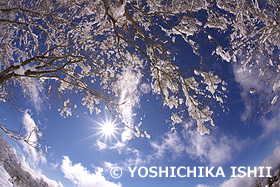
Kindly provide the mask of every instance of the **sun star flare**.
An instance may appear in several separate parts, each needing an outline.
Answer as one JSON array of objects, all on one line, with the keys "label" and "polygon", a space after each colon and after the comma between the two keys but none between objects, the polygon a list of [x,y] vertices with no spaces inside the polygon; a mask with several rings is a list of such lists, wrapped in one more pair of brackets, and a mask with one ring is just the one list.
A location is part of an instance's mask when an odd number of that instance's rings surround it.
[{"label": "sun star flare", "polygon": [[116,120],[113,120],[113,121],[106,118],[104,122],[102,119],[102,122],[98,123],[99,127],[97,129],[100,131],[96,134],[101,134],[100,139],[104,137],[105,141],[104,139],[105,143],[109,137],[110,141],[111,141],[112,136],[113,138],[117,140],[116,134],[119,133],[116,131],[120,128],[117,127]]}]

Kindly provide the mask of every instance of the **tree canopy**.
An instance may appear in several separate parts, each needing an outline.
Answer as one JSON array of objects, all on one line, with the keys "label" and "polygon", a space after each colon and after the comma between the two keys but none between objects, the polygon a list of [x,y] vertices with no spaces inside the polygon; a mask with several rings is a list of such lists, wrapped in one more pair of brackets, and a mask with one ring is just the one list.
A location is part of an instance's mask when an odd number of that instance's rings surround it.
[{"label": "tree canopy", "polygon": [[[135,96],[151,92],[162,99],[162,104],[168,106],[171,112],[170,118],[173,126],[182,123],[183,119],[189,116],[196,122],[197,130],[201,134],[210,133],[209,124],[214,125],[213,117],[214,113],[213,107],[218,104],[225,110],[224,101],[227,97],[227,83],[218,76],[215,72],[209,71],[202,55],[198,37],[203,37],[216,48],[211,53],[218,56],[238,69],[242,78],[254,77],[254,81],[248,81],[242,96],[252,105],[252,114],[266,113],[274,109],[278,106],[277,100],[279,96],[280,80],[278,73],[280,69],[279,60],[280,31],[279,13],[280,5],[278,1],[271,0],[267,1],[247,0],[243,1],[225,0],[208,1],[202,0],[187,0],[183,1],[173,0],[148,0],[144,1],[124,0],[83,0],[51,1],[3,0],[0,5],[0,59],[0,90],[1,103],[13,102],[15,86],[19,86],[24,97],[31,97],[38,92],[44,92],[48,100],[61,101],[60,114],[65,117],[71,116],[73,111],[77,106],[71,99],[72,94],[81,95],[81,103],[91,112],[101,113],[100,104],[104,103],[113,116],[123,123],[129,136],[133,135],[150,137],[147,132],[141,132],[131,118],[131,110],[138,101]],[[199,59],[195,67],[186,70],[179,67],[173,59],[176,55],[173,47],[178,38],[183,39],[185,45],[190,46]],[[227,41],[220,41],[216,36],[220,33],[224,33],[228,36]],[[15,138],[15,134],[1,126],[4,131]]]}]

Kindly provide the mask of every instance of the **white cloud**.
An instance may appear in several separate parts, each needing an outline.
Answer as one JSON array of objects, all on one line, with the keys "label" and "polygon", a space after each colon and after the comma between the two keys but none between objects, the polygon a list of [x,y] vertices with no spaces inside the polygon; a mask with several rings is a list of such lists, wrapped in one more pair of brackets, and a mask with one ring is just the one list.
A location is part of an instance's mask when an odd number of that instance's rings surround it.
[{"label": "white cloud", "polygon": [[38,155],[37,150],[33,147],[36,147],[38,142],[37,134],[38,132],[38,127],[35,123],[31,116],[28,112],[30,111],[28,110],[27,109],[24,113],[22,120],[23,126],[26,132],[25,137],[25,141],[21,141],[21,143],[23,146],[23,150],[30,155],[35,164],[40,160],[43,162],[46,162],[45,158],[41,155]]},{"label": "white cloud", "polygon": [[[278,96],[274,87],[278,82],[279,78],[274,76],[274,74],[269,74],[268,72],[264,72],[263,65],[266,66],[264,58],[259,54],[254,57],[254,61],[258,61],[258,65],[254,67],[250,67],[249,65],[245,66],[239,63],[233,64],[233,69],[236,83],[239,83],[242,89],[241,96],[244,100],[244,104],[245,108],[241,115],[241,120],[245,121],[250,118],[256,115],[262,114],[273,111],[275,108],[272,107],[277,103]],[[273,110],[269,111],[272,108]]]},{"label": "white cloud", "polygon": [[53,164],[55,163],[50,163],[50,168],[53,170],[57,170],[57,169],[59,165],[59,163]]},{"label": "white cloud", "polygon": [[198,187],[212,187],[204,184],[199,184],[195,186]]},{"label": "white cloud", "polygon": [[227,136],[223,134],[219,135],[213,135],[213,134],[201,136],[200,134],[195,131],[187,130],[185,130],[185,134],[184,134],[186,141],[187,146],[185,150],[193,159],[198,159],[202,162],[207,163],[214,166],[219,166],[224,164],[232,160],[233,156],[240,152],[243,147],[245,146],[246,142],[245,140],[240,140],[235,137],[231,136]]},{"label": "white cloud", "polygon": [[43,89],[43,87],[41,83],[37,80],[28,78],[23,78],[22,81],[23,86],[26,90],[24,91],[27,92],[30,96],[30,100],[32,103],[37,112],[40,112],[42,108],[43,102],[43,98],[41,94],[40,93]]},{"label": "white cloud", "polygon": [[152,156],[153,158],[154,156],[158,159],[163,158],[166,153],[166,152],[170,152],[172,154],[173,158],[180,156],[185,153],[185,146],[182,142],[182,140],[178,134],[177,132],[169,132],[164,135],[164,137],[161,142],[155,143],[157,142],[152,142],[150,143],[151,145],[156,151]]},{"label": "white cloud", "polygon": [[105,166],[108,168],[115,166],[121,167],[123,170],[127,170],[128,167],[132,165],[137,166],[142,166],[150,162],[150,157],[142,154],[138,149],[132,148],[128,146],[125,143],[121,142],[120,142],[111,147],[110,148],[110,149],[114,149],[118,151],[120,155],[120,153],[122,153],[126,155],[126,159],[121,161],[122,162],[114,163],[105,163]]},{"label": "white cloud", "polygon": [[192,159],[198,159],[200,162],[207,163],[214,166],[219,166],[224,164],[229,161],[231,161],[234,155],[238,154],[241,150],[246,144],[246,140],[240,140],[236,137],[219,134],[201,135],[196,131],[189,130],[186,126],[181,133],[175,132],[170,132],[165,134],[163,139],[159,142],[152,142],[150,143],[156,152],[148,157],[160,159],[164,158],[165,154],[170,153],[173,158],[177,158],[187,153]]},{"label": "white cloud", "polygon": [[[233,67],[235,78],[235,80],[241,85],[242,89],[241,97],[246,98],[246,101],[252,100],[249,102],[244,102],[245,108],[241,115],[241,119],[244,121],[250,117],[254,111],[253,110],[260,106],[254,106],[249,103],[253,103],[258,104],[259,100],[263,102],[267,100],[268,102],[272,95],[273,89],[273,82],[270,82],[270,84],[265,84],[264,79],[270,80],[267,73],[266,76],[259,76],[260,70],[254,67],[251,73],[249,69],[244,69],[240,72],[241,65],[235,64]],[[280,109],[273,111],[271,111],[273,115],[268,117],[270,118],[265,117],[260,120],[260,124],[263,130],[262,134],[258,138],[259,141],[265,138],[270,137],[272,133],[279,132],[280,130],[279,120],[280,120]],[[249,93],[253,94],[254,93],[264,93],[262,94],[257,94],[257,97],[247,97]],[[258,59],[260,62],[262,64],[262,57],[258,57],[261,59]],[[271,81],[276,80],[271,78]],[[262,65],[260,65],[260,69],[261,67]],[[266,106],[269,107],[271,106]]]},{"label": "white cloud", "polygon": [[[119,108],[121,116],[122,122],[124,122],[128,127],[132,128],[134,127],[133,112],[133,108],[138,102],[139,104],[139,98],[140,94],[138,93],[137,88],[140,82],[141,76],[141,74],[134,71],[133,71],[131,67],[126,67],[128,68],[124,69],[122,74],[118,79],[117,84],[116,82],[115,88],[120,92],[119,97]],[[132,134],[131,130],[127,128],[122,134],[122,141],[126,141],[131,139],[132,138]]]},{"label": "white cloud", "polygon": [[269,119],[265,118],[261,121],[261,125],[263,129],[263,131],[260,137],[259,136],[260,141],[261,139],[269,137],[272,133],[274,133],[278,131],[279,133],[280,127],[279,122],[280,118],[280,114],[279,109],[273,117]]},{"label": "white cloud", "polygon": [[132,165],[137,166],[141,166],[145,165],[149,161],[148,157],[144,156],[140,151],[134,148],[131,148],[127,147],[126,149],[127,153],[132,154],[133,156],[128,158],[128,159],[125,160],[124,165],[127,169],[127,167]]},{"label": "white cloud", "polygon": [[42,86],[38,81],[33,84],[32,85],[29,89],[31,93],[31,99],[33,103],[34,108],[35,106],[36,111],[40,111],[39,112],[41,111],[43,102],[42,97],[40,94],[40,90],[42,90]]},{"label": "white cloud", "polygon": [[272,167],[272,169],[278,169],[278,165],[280,164],[280,146],[279,146],[275,148],[272,155],[269,156],[263,160],[262,165],[263,166],[267,167],[268,166]]},{"label": "white cloud", "polygon": [[132,148],[127,145],[127,142],[118,142],[116,143],[112,146],[107,146],[107,149],[113,150],[117,150],[120,155],[121,153],[126,155],[126,159],[116,163],[104,162],[105,168],[109,169],[112,167],[116,166],[120,167],[125,170],[131,165],[136,166],[142,166],[151,162],[152,161],[159,159],[165,158],[165,154],[170,153],[174,159],[184,155],[185,153],[185,147],[183,143],[181,142],[183,141],[178,134],[179,133],[174,132],[170,132],[165,134],[163,138],[160,141],[156,142],[149,142],[153,149],[155,151],[149,155],[145,155],[140,151],[138,149]]},{"label": "white cloud", "polygon": [[227,180],[220,185],[220,187],[233,187],[252,186],[254,184],[255,180],[255,178],[251,177],[253,178],[243,177],[238,177],[234,178],[230,178],[229,180]]},{"label": "white cloud", "polygon": [[120,141],[116,142],[113,146],[109,147],[109,149],[113,149],[117,150],[120,155],[121,153],[121,151],[124,150],[125,146],[126,148],[126,143],[125,142],[121,142]]},{"label": "white cloud", "polygon": [[104,164],[104,166],[105,168],[110,170],[112,167],[121,167],[115,163],[113,163],[105,161]]},{"label": "white cloud", "polygon": [[102,173],[98,172],[94,173],[96,174],[91,173],[84,167],[79,163],[73,165],[70,159],[66,156],[64,156],[62,162],[61,169],[64,174],[65,178],[69,179],[72,182],[76,185],[83,187],[90,187],[94,186],[103,187],[120,187],[122,186],[120,183],[116,184],[112,182],[107,181],[103,175],[102,177]]},{"label": "white cloud", "polygon": [[116,150],[121,154],[121,153],[126,155],[126,159],[116,163],[104,162],[105,168],[109,168],[113,166],[117,166],[125,169],[129,166],[134,165],[139,166],[151,163],[151,162],[166,158],[167,154],[173,159],[180,159],[185,157],[189,155],[191,158],[196,159],[203,163],[207,163],[214,166],[220,166],[230,161],[246,146],[247,140],[240,140],[236,137],[232,136],[227,136],[223,134],[216,134],[206,135],[202,136],[194,130],[195,131],[188,130],[186,126],[186,129],[184,129],[180,132],[169,132],[164,134],[162,138],[157,141],[151,141],[150,145],[153,149],[151,154],[144,155],[142,152],[134,148],[130,148],[127,144],[123,142],[119,142],[111,146],[107,146],[107,149]]},{"label": "white cloud", "polygon": [[94,146],[98,148],[97,149],[98,151],[107,150],[117,150],[120,155],[121,153],[126,147],[126,142],[118,141],[111,146],[109,146],[105,143],[100,141],[101,140],[97,140]]},{"label": "white cloud", "polygon": [[125,157],[125,159],[115,163],[113,163],[106,161],[103,163],[105,169],[106,168],[108,170],[113,167],[119,167],[123,169],[121,170],[127,170],[129,166],[142,166],[150,162],[150,158],[152,157],[143,154],[142,152],[137,149],[133,147],[129,147],[127,144],[127,142],[120,142],[120,141],[110,146],[109,147],[108,145],[107,150],[115,150],[119,152],[117,153],[124,155]]},{"label": "white cloud", "polygon": [[[235,79],[235,81],[239,83],[242,88],[241,97],[244,98],[245,98],[247,94],[253,91],[260,91],[254,89],[259,89],[259,79],[251,75],[248,70],[243,70],[241,71],[242,66],[234,63],[233,68]],[[241,120],[244,121],[252,114],[252,107],[250,103],[248,102],[244,102],[245,109],[244,110],[241,115]]]},{"label": "white cloud", "polygon": [[97,140],[94,146],[97,147],[98,151],[101,151],[107,149],[107,147],[108,147],[106,143],[104,143],[99,140]]}]

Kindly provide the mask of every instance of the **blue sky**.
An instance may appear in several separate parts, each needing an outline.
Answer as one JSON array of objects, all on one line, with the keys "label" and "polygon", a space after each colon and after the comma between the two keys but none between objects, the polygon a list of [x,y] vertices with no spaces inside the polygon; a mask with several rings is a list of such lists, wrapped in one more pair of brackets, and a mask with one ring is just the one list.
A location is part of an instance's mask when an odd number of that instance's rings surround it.
[{"label": "blue sky", "polygon": [[[85,114],[86,110],[80,104],[69,118],[61,117],[57,107],[49,108],[48,102],[38,88],[34,88],[31,99],[18,99],[18,105],[23,109],[23,113],[12,107],[1,107],[2,124],[11,129],[18,131],[22,125],[22,132],[26,132],[27,129],[36,125],[43,134],[42,138],[50,147],[43,157],[38,158],[39,152],[27,146],[23,143],[17,142],[6,136],[7,141],[14,147],[22,163],[22,167],[39,177],[44,177],[50,184],[68,186],[140,186],[194,186],[198,187],[217,186],[247,186],[254,179],[242,178],[231,178],[231,167],[236,166],[254,167],[265,166],[277,167],[280,162],[280,143],[279,134],[280,128],[279,124],[280,114],[276,112],[259,120],[252,120],[246,121],[242,120],[246,115],[246,105],[242,102],[237,102],[245,88],[246,80],[242,79],[242,75],[236,73],[236,67],[207,54],[208,47],[203,53],[210,70],[214,70],[228,85],[228,99],[225,104],[228,108],[229,112],[223,112],[220,107],[215,108],[215,127],[209,127],[212,133],[202,136],[197,132],[193,120],[187,118],[175,131],[171,131],[170,113],[166,107],[161,108],[161,100],[152,95],[148,84],[139,84],[137,90],[141,93],[134,97],[136,104],[127,114],[135,125],[142,123],[140,129],[147,132],[151,138],[141,137],[134,137],[130,140],[124,141],[119,130],[115,130],[115,137],[110,136],[105,140],[100,128],[106,121],[115,121],[103,104],[99,106],[102,112],[98,114]],[[226,177],[190,177],[186,178],[174,177],[132,177],[127,167],[153,167],[161,167],[215,167],[214,172],[220,166],[223,170]],[[174,59],[174,63],[181,67],[192,67],[198,59],[189,47],[185,47],[178,44],[177,54]],[[122,169],[122,176],[116,180],[110,174],[111,167],[118,167]],[[133,80],[133,76],[128,73],[126,81]],[[116,128],[123,128],[122,124],[115,122]],[[72,95],[72,100],[79,100]]]}]

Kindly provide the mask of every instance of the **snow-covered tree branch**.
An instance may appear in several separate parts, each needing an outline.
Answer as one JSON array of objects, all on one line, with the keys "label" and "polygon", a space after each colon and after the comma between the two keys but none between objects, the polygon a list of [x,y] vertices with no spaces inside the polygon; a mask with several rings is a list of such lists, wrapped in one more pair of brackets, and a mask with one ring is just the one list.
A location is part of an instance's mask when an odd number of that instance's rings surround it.
[{"label": "snow-covered tree branch", "polygon": [[[262,2],[254,1],[206,1],[202,0],[182,1],[174,0],[166,1],[100,0],[93,1],[81,0],[59,1],[37,1],[13,0],[0,3],[0,47],[1,69],[0,76],[1,102],[11,101],[12,85],[20,85],[25,96],[30,95],[34,84],[39,85],[46,93],[46,97],[50,100],[55,99],[62,102],[61,115],[66,117],[72,115],[72,110],[77,106],[68,100],[72,94],[82,94],[81,103],[92,112],[100,113],[100,103],[105,102],[111,113],[136,135],[140,135],[133,121],[128,119],[128,113],[125,109],[134,107],[137,101],[133,100],[132,92],[122,92],[122,82],[129,82],[134,94],[139,92],[141,84],[145,83],[151,86],[153,95],[162,97],[162,103],[170,108],[171,114],[170,118],[173,126],[180,123],[189,116],[196,121],[197,129],[201,134],[210,133],[208,125],[214,125],[213,114],[213,105],[218,104],[224,109],[224,101],[226,97],[226,82],[220,79],[215,72],[209,71],[196,38],[202,35],[207,36],[207,42],[214,44],[216,48],[213,53],[218,55],[228,62],[233,62],[239,66],[241,71],[248,71],[250,76],[256,75],[257,70],[260,83],[269,85],[270,90],[267,105],[276,106],[279,93],[279,3],[275,1]],[[172,48],[178,38],[183,39],[186,45],[191,47],[200,60],[192,70],[185,71],[172,60],[175,54]],[[223,46],[211,33],[229,32],[229,47]],[[261,93],[260,88],[251,88]],[[186,60],[186,64],[194,64]]]}]

